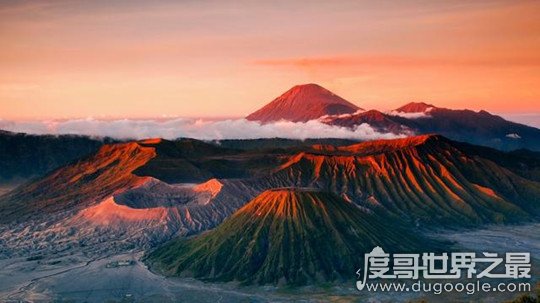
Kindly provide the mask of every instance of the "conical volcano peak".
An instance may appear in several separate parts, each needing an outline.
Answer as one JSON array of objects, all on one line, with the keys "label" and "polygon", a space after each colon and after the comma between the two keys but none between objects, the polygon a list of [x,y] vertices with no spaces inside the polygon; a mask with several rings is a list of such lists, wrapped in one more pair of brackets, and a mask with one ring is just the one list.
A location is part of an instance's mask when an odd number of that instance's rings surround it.
[{"label": "conical volcano peak", "polygon": [[301,105],[302,103],[311,104],[346,104],[347,101],[341,98],[332,92],[317,84],[309,83],[311,84],[307,84],[297,85],[293,87],[277,98],[283,101],[287,101],[291,105]]},{"label": "conical volcano peak", "polygon": [[157,270],[167,275],[192,276],[206,280],[225,281],[239,281],[243,283],[300,285],[304,284],[337,280],[349,280],[354,278],[354,268],[360,268],[361,259],[357,257],[376,246],[389,247],[402,251],[413,251],[422,247],[420,239],[415,235],[400,228],[383,223],[376,215],[362,211],[359,207],[331,193],[302,188],[280,188],[265,191],[251,201],[216,228],[208,232],[189,239],[179,239],[171,242],[149,255],[147,262]]},{"label": "conical volcano peak", "polygon": [[303,84],[295,85],[285,93],[303,93],[322,94],[327,94],[335,96],[336,95],[332,92],[317,84],[313,83],[309,83],[307,84]]},{"label": "conical volcano peak", "polygon": [[325,200],[328,203],[332,203],[339,200],[339,198],[333,194],[313,188],[294,188],[277,188],[268,190],[262,193],[238,212],[240,213],[249,214],[252,216],[270,215],[277,216],[284,216],[292,218],[296,218],[298,215],[298,211],[305,208],[314,208],[324,207]]},{"label": "conical volcano peak", "polygon": [[292,87],[291,90],[296,89],[321,89],[326,90],[326,89],[319,85],[315,83],[308,83],[304,84],[299,84]]},{"label": "conical volcano peak", "polygon": [[301,85],[294,86],[283,94],[262,108],[246,117],[246,119],[255,121],[268,122],[282,120],[286,120],[296,122],[304,122],[322,117],[326,115],[336,115],[353,113],[360,109],[360,108],[317,84],[310,83]]},{"label": "conical volcano peak", "polygon": [[286,188],[277,188],[268,190],[262,193],[250,203],[243,207],[239,212],[253,216],[269,215],[281,217],[297,218],[299,211],[308,208],[312,209],[325,208],[324,203],[333,203],[340,199],[333,194],[314,188],[298,188],[288,187]]}]

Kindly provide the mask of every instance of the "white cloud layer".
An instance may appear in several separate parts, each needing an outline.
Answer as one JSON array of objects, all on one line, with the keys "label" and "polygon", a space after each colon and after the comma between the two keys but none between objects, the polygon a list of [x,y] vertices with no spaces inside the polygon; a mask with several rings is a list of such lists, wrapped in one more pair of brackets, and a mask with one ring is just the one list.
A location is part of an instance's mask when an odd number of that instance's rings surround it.
[{"label": "white cloud layer", "polygon": [[425,110],[426,111],[420,112],[412,112],[412,113],[397,111],[394,110],[386,113],[389,115],[396,116],[398,116],[409,119],[429,118],[433,117],[428,113],[434,108],[430,107]]},{"label": "white cloud layer", "polygon": [[199,119],[181,118],[162,120],[135,120],[131,119],[111,120],[81,119],[58,121],[14,121],[0,120],[0,129],[15,132],[21,132],[35,134],[75,134],[93,136],[109,137],[121,139],[140,139],[158,137],[166,139],[173,139],[181,137],[187,137],[204,140],[229,139],[247,139],[280,137],[295,139],[318,138],[342,138],[366,140],[395,138],[401,136],[390,133],[380,133],[367,124],[361,124],[352,129],[324,124],[319,121],[297,122],[281,121],[262,125],[257,122],[239,119],[220,120],[216,121]]},{"label": "white cloud layer", "polygon": [[349,113],[334,115],[324,115],[318,118],[317,120],[324,122],[327,121],[331,121],[332,119],[341,118],[346,118],[354,116],[361,113],[365,112],[365,110],[361,109],[359,109],[353,113]]}]

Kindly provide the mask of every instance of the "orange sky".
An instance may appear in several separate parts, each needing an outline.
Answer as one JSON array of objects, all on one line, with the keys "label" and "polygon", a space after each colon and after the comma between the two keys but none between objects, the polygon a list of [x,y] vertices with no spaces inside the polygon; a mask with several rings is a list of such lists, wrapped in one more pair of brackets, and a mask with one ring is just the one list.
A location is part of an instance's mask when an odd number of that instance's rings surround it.
[{"label": "orange sky", "polygon": [[494,112],[540,112],[540,1],[422,1],[217,1],[166,1],[129,1],[42,1],[0,2],[0,119],[24,119],[92,117],[219,116],[243,116],[255,110],[295,84],[315,82],[364,108],[391,109],[411,101],[426,101],[442,107],[482,109]]}]

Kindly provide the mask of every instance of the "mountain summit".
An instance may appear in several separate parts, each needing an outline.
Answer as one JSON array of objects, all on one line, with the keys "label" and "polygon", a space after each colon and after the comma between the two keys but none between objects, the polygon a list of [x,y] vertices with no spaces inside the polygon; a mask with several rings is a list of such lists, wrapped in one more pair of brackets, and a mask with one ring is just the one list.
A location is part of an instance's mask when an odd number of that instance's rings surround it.
[{"label": "mountain summit", "polygon": [[327,115],[334,115],[354,113],[360,108],[340,97],[328,90],[316,84],[304,84],[295,86],[271,102],[255,112],[247,116],[246,119],[254,121],[268,122],[282,120],[286,120],[296,122],[303,122],[315,119]]},{"label": "mountain summit", "polygon": [[395,110],[396,112],[409,113],[420,113],[429,111],[437,107],[434,106],[423,102],[411,102]]},{"label": "mountain summit", "polygon": [[187,239],[181,238],[170,242],[149,255],[146,260],[152,267],[165,274],[175,276],[193,276],[200,279],[223,281],[235,280],[248,284],[286,284],[299,285],[316,282],[354,279],[354,270],[361,266],[361,257],[375,246],[381,246],[398,251],[410,251],[424,247],[425,243],[413,233],[404,231],[396,226],[385,223],[375,215],[363,211],[358,207],[333,194],[305,188],[280,188],[265,191],[246,205],[215,229],[195,237]]}]

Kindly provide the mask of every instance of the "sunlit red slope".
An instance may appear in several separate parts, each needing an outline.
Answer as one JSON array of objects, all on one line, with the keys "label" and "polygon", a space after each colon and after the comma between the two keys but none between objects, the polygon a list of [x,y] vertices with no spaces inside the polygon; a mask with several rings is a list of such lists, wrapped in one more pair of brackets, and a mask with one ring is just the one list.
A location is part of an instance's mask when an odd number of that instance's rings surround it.
[{"label": "sunlit red slope", "polygon": [[[22,234],[13,238],[10,243],[30,251],[41,245],[39,241],[47,242],[62,241],[60,237],[69,234],[71,239],[84,238],[85,244],[94,241],[92,234],[98,232],[100,240],[110,239],[126,245],[133,242],[140,246],[162,241],[174,235],[194,233],[213,227],[258,193],[253,188],[244,186],[239,178],[259,170],[261,165],[257,155],[251,154],[243,156],[241,152],[220,147],[200,141],[188,139],[169,141],[158,139],[152,139],[128,143],[105,145],[97,152],[57,170],[39,179],[19,187],[0,199],[0,223],[17,224],[22,223],[29,228],[21,231],[27,240],[23,245]],[[57,226],[53,232],[43,232],[30,226]],[[219,179],[214,177],[227,178],[232,177],[232,181]]]},{"label": "sunlit red slope", "polygon": [[[127,143],[104,145],[96,153],[61,168],[33,182],[23,185],[0,200],[0,208],[3,220],[17,218],[17,215],[30,215],[84,208],[143,185],[150,181],[158,179],[171,183],[203,183],[211,179],[216,175],[225,176],[229,173],[236,177],[241,176],[243,171],[236,173],[238,169],[238,160],[233,164],[229,164],[228,160],[219,158],[229,156],[233,151],[195,140],[185,139],[174,141],[169,141],[158,139],[152,139]],[[210,191],[216,194],[219,189],[217,184],[210,184],[199,191]],[[161,185],[152,187],[157,190],[170,190]]]},{"label": "sunlit red slope", "polygon": [[311,189],[285,188],[265,191],[239,210],[215,229],[190,239],[179,239],[168,243],[151,254],[147,260],[154,268],[168,275],[193,276],[200,279],[227,281],[236,280],[244,283],[273,284],[302,284],[338,280],[349,280],[355,277],[355,269],[360,267],[363,255],[377,245],[392,251],[410,251],[417,249],[431,247],[416,236],[390,223],[383,222],[379,217],[362,211],[359,207],[332,194]]},{"label": "sunlit red slope", "polygon": [[112,195],[140,185],[148,179],[137,176],[131,173],[157,155],[154,148],[143,146],[135,141],[131,143],[104,145],[94,155],[57,170],[37,181],[21,187],[3,198],[8,202],[0,203],[0,209],[4,220],[18,214],[30,214],[34,210],[45,213],[71,209],[73,207],[82,207],[102,200]]},{"label": "sunlit red slope", "polygon": [[[302,152],[289,158],[287,162],[277,169],[269,183],[316,187],[342,195],[346,199],[367,207],[386,212],[397,218],[417,222],[465,225],[500,222],[517,222],[537,216],[540,211],[540,183],[527,175],[502,166],[494,161],[477,154],[468,153],[461,145],[440,136],[432,135],[426,135],[403,139],[374,141],[343,147],[333,147],[317,146],[311,151]],[[485,149],[489,153],[497,153],[497,151]]]},{"label": "sunlit red slope", "polygon": [[[245,151],[230,149],[191,139],[172,141],[144,141],[104,146],[95,154],[58,170],[34,182],[22,186],[0,199],[1,220],[23,220],[31,215],[36,216],[70,210],[81,210],[113,197],[117,203],[135,208],[172,207],[184,208],[189,203],[190,216],[181,211],[176,219],[188,222],[193,230],[201,230],[214,225],[262,191],[278,187],[315,187],[340,195],[346,200],[402,220],[450,225],[516,222],[533,218],[539,214],[540,186],[540,157],[533,153],[507,153],[455,142],[437,135],[425,135],[400,139],[371,141],[347,146],[325,145],[287,149]],[[189,184],[205,184],[187,190],[177,187],[176,183]]]},{"label": "sunlit red slope", "polygon": [[316,84],[307,84],[295,86],[265,106],[253,113],[247,116],[246,119],[264,122],[268,122],[282,120],[297,122],[303,122],[315,119],[327,115],[351,114],[360,109],[355,105]]}]

